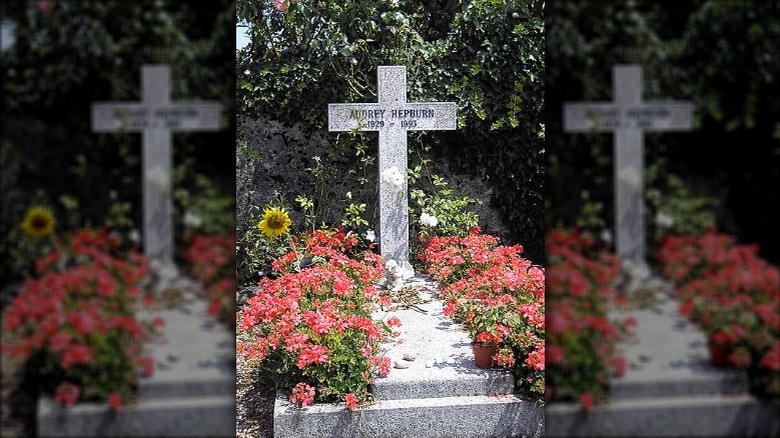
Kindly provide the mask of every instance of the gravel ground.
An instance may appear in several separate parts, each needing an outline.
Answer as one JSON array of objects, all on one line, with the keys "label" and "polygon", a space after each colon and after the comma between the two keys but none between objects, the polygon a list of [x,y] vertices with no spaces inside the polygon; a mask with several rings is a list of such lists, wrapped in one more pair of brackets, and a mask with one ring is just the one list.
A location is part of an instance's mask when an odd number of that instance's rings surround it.
[{"label": "gravel ground", "polygon": [[[242,357],[237,357],[236,366],[236,438],[273,438],[273,414],[275,395],[275,390],[268,380],[264,378],[254,369],[250,368]],[[247,336],[237,330],[237,343],[247,341]],[[241,311],[237,311],[237,321],[241,320]]]}]

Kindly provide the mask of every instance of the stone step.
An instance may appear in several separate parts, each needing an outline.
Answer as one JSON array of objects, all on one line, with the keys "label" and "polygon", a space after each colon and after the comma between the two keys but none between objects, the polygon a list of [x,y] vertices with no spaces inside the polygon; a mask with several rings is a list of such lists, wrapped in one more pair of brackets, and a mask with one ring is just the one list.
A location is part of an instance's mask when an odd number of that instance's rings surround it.
[{"label": "stone step", "polygon": [[152,400],[141,400],[137,403],[123,407],[119,412],[115,412],[105,403],[79,403],[69,408],[65,408],[45,397],[39,399],[37,410],[37,435],[44,437],[122,437],[133,436],[164,437],[198,436],[207,437],[228,437],[235,436],[235,414],[236,404],[234,395],[211,396],[176,398],[160,398]]},{"label": "stone step", "polygon": [[328,436],[338,437],[393,438],[422,437],[430,438],[511,437],[545,437],[544,408],[523,400],[513,395],[424,398],[397,400],[379,400],[375,404],[352,412],[346,409],[344,404],[318,404],[300,408],[289,403],[285,394],[279,392],[276,399],[274,414],[274,437],[317,438]]},{"label": "stone step", "polygon": [[641,398],[685,396],[694,397],[699,396],[732,395],[747,394],[749,389],[747,374],[743,371],[731,370],[710,370],[704,370],[699,374],[688,377],[679,377],[673,376],[665,378],[633,379],[629,380],[621,379],[613,379],[609,390],[610,398],[614,400],[623,400]]},{"label": "stone step", "polygon": [[580,436],[603,437],[609,436],[624,437],[629,436],[658,437],[681,436],[780,436],[780,419],[775,408],[759,402],[749,395],[691,397],[687,396],[615,400],[606,405],[595,407],[587,414],[579,404],[553,402],[546,406],[546,437],[569,437]]},{"label": "stone step", "polygon": [[139,381],[138,390],[138,397],[146,400],[163,399],[173,397],[199,397],[217,395],[235,395],[235,378],[228,375],[224,376],[204,377],[193,379],[188,376],[178,376],[161,379],[143,379]]},{"label": "stone step", "polygon": [[510,372],[499,369],[480,369],[475,366],[471,358],[453,364],[435,365],[430,368],[423,368],[395,369],[385,378],[377,379],[373,385],[375,397],[379,400],[392,400],[468,396],[512,394],[514,390],[514,378]]}]

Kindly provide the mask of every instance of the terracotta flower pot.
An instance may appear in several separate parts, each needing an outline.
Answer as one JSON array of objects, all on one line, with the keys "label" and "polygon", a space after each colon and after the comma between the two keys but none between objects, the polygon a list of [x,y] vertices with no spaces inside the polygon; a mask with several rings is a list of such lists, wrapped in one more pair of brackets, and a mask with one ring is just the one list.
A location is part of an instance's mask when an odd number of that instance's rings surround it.
[{"label": "terracotta flower pot", "polygon": [[496,346],[492,345],[485,346],[477,344],[472,344],[473,351],[474,353],[476,366],[479,368],[491,368],[495,367],[495,362],[492,358],[493,355],[497,353],[498,349]]},{"label": "terracotta flower pot", "polygon": [[728,359],[731,354],[733,350],[732,346],[728,344],[715,342],[709,342],[708,344],[710,355],[710,361],[712,366],[718,368],[725,368],[729,366],[729,362]]}]

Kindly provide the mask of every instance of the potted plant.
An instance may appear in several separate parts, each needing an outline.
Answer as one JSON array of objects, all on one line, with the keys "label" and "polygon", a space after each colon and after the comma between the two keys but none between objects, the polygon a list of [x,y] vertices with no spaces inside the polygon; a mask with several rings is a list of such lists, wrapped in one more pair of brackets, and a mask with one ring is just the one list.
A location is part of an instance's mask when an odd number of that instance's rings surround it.
[{"label": "potted plant", "polygon": [[706,308],[701,314],[701,324],[708,336],[708,347],[712,366],[720,369],[731,365],[730,359],[736,348],[744,339],[748,332],[747,328],[753,325],[755,317],[744,309],[733,306],[729,308],[719,307],[716,302],[706,301]]},{"label": "potted plant", "polygon": [[494,368],[497,364],[493,358],[498,352],[499,348],[503,341],[510,333],[510,329],[504,322],[507,312],[506,306],[501,304],[490,306],[481,300],[471,299],[462,299],[458,310],[470,332],[472,340],[472,349],[474,353],[476,365],[480,368]]},{"label": "potted plant", "polygon": [[729,366],[728,358],[733,352],[735,343],[733,337],[722,330],[717,330],[708,340],[708,346],[710,357],[710,362],[713,367],[720,368],[725,368]]}]

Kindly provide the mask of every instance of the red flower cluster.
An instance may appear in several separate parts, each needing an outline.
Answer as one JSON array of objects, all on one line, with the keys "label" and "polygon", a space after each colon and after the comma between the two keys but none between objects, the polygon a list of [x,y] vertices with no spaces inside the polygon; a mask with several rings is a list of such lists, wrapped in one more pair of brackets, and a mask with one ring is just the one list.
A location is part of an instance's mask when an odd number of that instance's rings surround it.
[{"label": "red flower cluster", "polygon": [[303,382],[299,382],[291,391],[290,402],[294,403],[299,404],[303,407],[307,406],[314,402],[315,389],[308,385]]},{"label": "red flower cluster", "polygon": [[734,367],[755,370],[751,375],[753,379],[759,378],[762,382],[754,382],[753,386],[765,388],[766,393],[772,397],[780,398],[780,316],[780,269],[758,257],[758,245],[739,245],[733,237],[711,229],[700,236],[669,236],[664,242],[657,255],[663,274],[675,281],[677,293],[682,303],[679,312],[701,326],[712,341],[732,346],[734,351],[729,358]]},{"label": "red flower cluster", "polygon": [[71,406],[82,397],[86,400],[109,400],[113,406],[118,407],[117,396],[131,392],[135,379],[134,370],[144,364],[147,372],[151,372],[151,358],[140,356],[141,345],[153,335],[153,325],[137,320],[134,314],[144,297],[140,285],[147,274],[147,262],[139,253],[123,251],[120,237],[104,232],[80,231],[74,233],[67,243],[57,242],[56,250],[36,262],[39,278],[27,278],[18,296],[13,299],[4,315],[3,329],[11,334],[12,341],[3,346],[3,351],[13,358],[23,361],[43,359],[48,365],[39,377],[44,389],[52,393],[56,402]]},{"label": "red flower cluster", "polygon": [[[304,406],[315,401],[345,401],[350,409],[354,409],[359,401],[367,401],[369,397],[368,385],[373,374],[386,375],[389,371],[389,359],[381,354],[380,344],[391,331],[390,325],[397,326],[399,321],[374,321],[371,316],[378,305],[379,295],[374,286],[383,276],[382,260],[378,255],[368,252],[358,255],[349,255],[357,243],[356,239],[339,231],[332,232],[316,231],[305,239],[303,252],[293,251],[274,261],[272,266],[282,275],[277,279],[265,278],[261,281],[256,295],[249,300],[241,316],[239,330],[253,333],[254,341],[237,344],[237,353],[257,362],[259,366],[273,370],[280,380],[279,385],[292,391],[290,401]],[[305,256],[312,262],[301,269],[300,262]]]},{"label": "red flower cluster", "polygon": [[55,390],[53,399],[55,403],[61,404],[65,406],[71,406],[76,403],[79,398],[81,391],[79,386],[67,381],[64,381],[59,384]]},{"label": "red flower cluster", "polygon": [[212,236],[194,236],[191,240],[183,258],[188,265],[189,274],[200,281],[204,287],[206,297],[209,301],[208,313],[235,330],[235,314],[236,310],[235,301],[236,279],[236,240],[234,235],[226,236],[214,235]]},{"label": "red flower cluster", "polygon": [[618,376],[625,373],[625,359],[615,354],[615,343],[627,334],[628,327],[636,326],[636,321],[631,319],[621,322],[608,319],[607,310],[610,303],[619,301],[612,284],[619,274],[619,265],[614,255],[595,246],[595,240],[589,235],[576,230],[552,230],[546,238],[548,261],[548,317],[550,321],[547,337],[547,384],[551,386],[556,399],[567,400],[579,400],[587,410],[604,395],[608,380],[609,371]]},{"label": "red flower cluster", "polygon": [[354,394],[350,393],[347,393],[345,397],[345,403],[348,409],[352,411],[356,410],[358,405],[358,403],[356,398]]},{"label": "red flower cluster", "polygon": [[499,346],[498,352],[493,358],[497,364],[513,370],[532,395],[540,398],[544,391],[544,346],[545,316],[544,312],[545,276],[544,270],[521,256],[523,250],[520,245],[510,246],[499,245],[498,237],[483,234],[477,226],[466,236],[432,237],[420,257],[426,265],[428,275],[439,283],[441,299],[445,300],[444,313],[465,325],[470,331],[475,343]]}]

